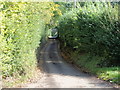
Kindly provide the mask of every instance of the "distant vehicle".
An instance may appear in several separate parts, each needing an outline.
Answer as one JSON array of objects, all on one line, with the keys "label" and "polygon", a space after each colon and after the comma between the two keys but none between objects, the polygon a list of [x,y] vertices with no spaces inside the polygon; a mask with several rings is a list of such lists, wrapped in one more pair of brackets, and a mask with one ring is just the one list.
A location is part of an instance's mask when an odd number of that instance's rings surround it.
[{"label": "distant vehicle", "polygon": [[49,30],[52,30],[50,32],[50,36],[47,37],[50,39],[57,39],[58,35],[58,30],[54,28]]},{"label": "distant vehicle", "polygon": [[56,39],[58,37],[56,36],[48,36],[49,39]]}]

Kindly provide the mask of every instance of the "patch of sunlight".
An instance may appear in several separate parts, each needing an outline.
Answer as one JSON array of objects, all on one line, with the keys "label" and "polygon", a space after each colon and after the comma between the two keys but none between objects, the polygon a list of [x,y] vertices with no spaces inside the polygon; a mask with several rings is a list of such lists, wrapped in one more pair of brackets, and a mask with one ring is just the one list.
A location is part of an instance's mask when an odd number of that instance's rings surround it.
[{"label": "patch of sunlight", "polygon": [[46,63],[64,63],[62,61],[58,61],[54,60],[56,61],[46,61]]}]

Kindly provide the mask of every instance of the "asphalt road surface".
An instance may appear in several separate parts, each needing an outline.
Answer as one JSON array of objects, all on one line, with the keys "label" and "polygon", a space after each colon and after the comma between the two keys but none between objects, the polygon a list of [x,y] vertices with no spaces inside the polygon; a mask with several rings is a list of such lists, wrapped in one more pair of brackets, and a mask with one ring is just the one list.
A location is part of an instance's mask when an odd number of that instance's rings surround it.
[{"label": "asphalt road surface", "polygon": [[94,76],[84,73],[79,70],[72,65],[68,63],[66,63],[62,57],[61,57],[59,48],[58,41],[53,39],[49,40],[48,42],[41,51],[41,54],[40,59],[42,62],[42,63],[44,74],[43,78],[42,78],[36,83],[28,85],[29,88],[111,88],[114,87],[110,84],[104,81],[98,79]]}]

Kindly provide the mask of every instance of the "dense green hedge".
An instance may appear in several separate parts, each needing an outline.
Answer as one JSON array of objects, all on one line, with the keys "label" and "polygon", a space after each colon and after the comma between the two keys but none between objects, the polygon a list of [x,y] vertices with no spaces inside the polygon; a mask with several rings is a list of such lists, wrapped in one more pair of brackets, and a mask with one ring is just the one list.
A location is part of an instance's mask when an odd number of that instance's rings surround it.
[{"label": "dense green hedge", "polygon": [[98,3],[89,2],[88,3],[84,3],[84,6],[74,9],[71,11],[64,14],[60,20],[58,28],[61,42],[63,42],[62,45],[62,46],[71,48],[72,50],[77,51],[83,53],[89,53],[93,56],[98,56],[103,57],[101,60],[101,66],[110,66],[115,65],[113,66],[120,65],[119,61],[120,55],[120,22],[118,19],[118,4],[115,4],[115,3],[111,5],[111,3],[104,3],[96,2]]},{"label": "dense green hedge", "polygon": [[50,2],[45,3],[45,2],[4,2],[0,2],[0,25],[1,23],[0,32],[0,62],[2,62],[0,65],[2,65],[2,77],[5,78],[11,76],[27,75],[28,74],[34,72],[36,65],[36,55],[35,51],[39,44],[42,37],[45,37],[47,34],[46,24],[47,26],[50,22],[50,21],[54,15],[53,11],[54,12],[61,12],[56,8],[59,7],[55,4]]}]

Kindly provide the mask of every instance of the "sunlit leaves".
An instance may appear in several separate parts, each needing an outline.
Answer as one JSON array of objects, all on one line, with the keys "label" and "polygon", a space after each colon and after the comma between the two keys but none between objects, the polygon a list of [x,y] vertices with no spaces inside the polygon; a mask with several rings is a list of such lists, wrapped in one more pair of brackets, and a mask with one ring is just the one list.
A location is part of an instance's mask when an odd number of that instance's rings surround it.
[{"label": "sunlit leaves", "polygon": [[[59,12],[61,11],[58,9],[58,5],[53,3],[54,2],[0,2],[0,26],[1,24],[0,31],[0,59],[2,62],[2,74],[4,78],[5,78],[9,76],[13,76],[17,74],[20,75],[23,73],[23,74],[27,74],[29,71],[33,69],[33,71],[34,71],[36,64],[36,57],[35,50],[38,46],[42,37],[44,37],[46,34],[47,33],[45,29],[46,25],[50,23],[52,19],[55,14],[53,13],[54,11]],[[55,9],[50,9],[53,8]],[[58,15],[57,13],[56,15]]]}]

